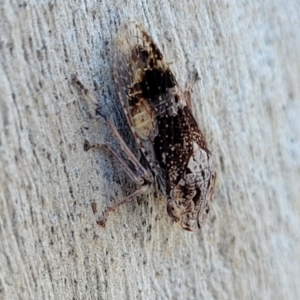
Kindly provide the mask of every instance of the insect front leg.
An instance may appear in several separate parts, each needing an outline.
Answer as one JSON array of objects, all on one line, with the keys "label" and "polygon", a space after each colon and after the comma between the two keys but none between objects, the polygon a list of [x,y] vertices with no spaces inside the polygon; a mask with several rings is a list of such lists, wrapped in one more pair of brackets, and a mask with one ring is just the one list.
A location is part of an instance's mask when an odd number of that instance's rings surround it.
[{"label": "insect front leg", "polygon": [[193,85],[191,84],[189,84],[184,92],[184,96],[188,106],[192,113],[193,115],[194,113],[194,111],[193,104],[191,96]]},{"label": "insect front leg", "polygon": [[189,84],[188,84],[184,92],[184,96],[188,106],[192,113],[193,115],[194,113],[193,103],[192,100],[191,95],[194,87],[198,80],[200,80],[198,73],[195,73],[193,81]]}]

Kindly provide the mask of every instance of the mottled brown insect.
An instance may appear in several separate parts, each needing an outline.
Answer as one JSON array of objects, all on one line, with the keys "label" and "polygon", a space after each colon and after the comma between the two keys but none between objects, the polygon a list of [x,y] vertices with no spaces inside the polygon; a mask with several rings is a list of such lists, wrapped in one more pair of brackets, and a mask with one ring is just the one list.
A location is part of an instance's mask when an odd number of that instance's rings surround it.
[{"label": "mottled brown insect", "polygon": [[206,142],[192,114],[191,85],[183,93],[179,88],[175,78],[159,49],[144,29],[134,21],[128,21],[119,28],[116,43],[114,70],[114,77],[119,97],[129,125],[135,138],[138,147],[148,163],[149,168],[144,168],[123,140],[110,119],[106,117],[106,120],[122,149],[134,166],[135,170],[130,169],[126,163],[116,151],[107,145],[131,178],[140,187],[131,195],[120,202],[106,209],[100,224],[104,226],[109,212],[122,204],[130,201],[140,194],[144,193],[155,179],[158,184],[159,188],[166,201],[167,212],[172,219],[180,224],[183,229],[190,231],[194,231],[203,226],[207,217],[213,197],[216,175],[210,151],[208,150]]}]

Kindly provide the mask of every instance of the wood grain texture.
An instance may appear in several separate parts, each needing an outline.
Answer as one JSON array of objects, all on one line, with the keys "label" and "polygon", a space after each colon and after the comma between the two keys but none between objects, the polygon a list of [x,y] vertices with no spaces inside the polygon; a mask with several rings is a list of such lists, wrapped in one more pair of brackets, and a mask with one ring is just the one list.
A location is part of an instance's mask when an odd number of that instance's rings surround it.
[{"label": "wood grain texture", "polygon": [[[128,4],[118,0],[112,2],[72,1],[14,2],[5,0],[0,10],[0,291],[0,299],[300,299],[300,251],[300,187],[299,183],[300,173],[300,84],[300,1],[267,0],[263,2],[213,1],[133,1]],[[69,83],[73,73],[94,92],[114,119],[128,143],[133,143],[121,111],[112,77],[112,47],[118,25],[129,18],[135,19],[145,27],[162,49],[181,87],[192,80],[193,71],[197,70],[202,80],[195,86],[193,97],[196,117],[215,158],[219,179],[211,212],[203,229],[195,234],[183,231],[167,217],[164,201],[153,190],[146,196],[120,208],[111,215],[104,230],[96,224],[97,217],[111,201],[116,201],[135,189],[115,160],[104,150],[83,151],[84,140],[115,143],[102,119],[95,116],[94,109]]]}]

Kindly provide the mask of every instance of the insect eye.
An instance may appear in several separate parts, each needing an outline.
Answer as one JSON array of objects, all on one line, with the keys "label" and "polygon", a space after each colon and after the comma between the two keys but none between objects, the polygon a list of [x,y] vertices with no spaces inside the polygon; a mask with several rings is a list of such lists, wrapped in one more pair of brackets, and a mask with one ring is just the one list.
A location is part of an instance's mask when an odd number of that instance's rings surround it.
[{"label": "insect eye", "polygon": [[181,219],[180,218],[178,215],[178,210],[174,201],[170,200],[169,202],[168,200],[167,207],[167,211],[170,217],[177,222]]},{"label": "insect eye", "polygon": [[211,208],[207,206],[205,211],[207,215],[209,213],[210,209]]}]

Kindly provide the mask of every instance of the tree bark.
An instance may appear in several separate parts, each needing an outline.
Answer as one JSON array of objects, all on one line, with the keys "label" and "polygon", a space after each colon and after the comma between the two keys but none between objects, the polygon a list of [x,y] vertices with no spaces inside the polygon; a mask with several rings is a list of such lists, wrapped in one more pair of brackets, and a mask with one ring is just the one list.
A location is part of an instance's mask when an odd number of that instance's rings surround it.
[{"label": "tree bark", "polygon": [[[236,1],[151,1],[73,2],[16,2],[5,0],[0,9],[0,111],[0,299],[300,299],[300,231],[300,165],[300,100],[300,5],[298,0]],[[118,25],[129,18],[136,19],[147,29],[164,53],[182,89],[192,80],[195,70],[201,78],[194,88],[193,101],[196,118],[214,157],[218,175],[218,182],[211,212],[203,229],[195,233],[185,232],[166,215],[166,202],[153,187],[147,195],[119,208],[111,214],[104,230],[96,222],[106,206],[123,198],[136,189],[124,171],[105,149],[83,152],[84,139],[93,143],[114,142],[110,132],[103,120],[95,115],[94,108],[71,84],[71,77],[74,73],[96,96],[113,119],[128,143],[136,150],[124,118],[112,78],[113,43]]]}]

